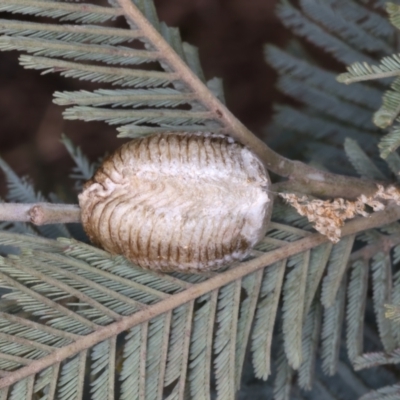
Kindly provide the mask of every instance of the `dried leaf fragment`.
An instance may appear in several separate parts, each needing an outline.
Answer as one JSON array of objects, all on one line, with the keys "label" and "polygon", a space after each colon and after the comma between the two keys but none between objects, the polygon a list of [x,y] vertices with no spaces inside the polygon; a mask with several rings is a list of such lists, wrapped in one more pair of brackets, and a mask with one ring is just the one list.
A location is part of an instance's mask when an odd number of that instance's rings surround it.
[{"label": "dried leaf fragment", "polygon": [[389,319],[391,319],[397,322],[400,322],[400,307],[399,305],[385,304],[386,311],[385,312],[385,317]]},{"label": "dried leaf fragment", "polygon": [[368,218],[369,214],[365,208],[366,205],[370,206],[374,211],[380,211],[386,209],[386,203],[381,200],[392,201],[400,206],[400,190],[393,185],[386,187],[377,184],[378,190],[371,196],[362,195],[355,201],[351,201],[340,198],[329,200],[311,199],[306,196],[298,196],[292,193],[279,193],[279,196],[286,200],[286,202],[295,208],[300,215],[306,216],[309,221],[313,223],[316,230],[329,238],[332,242],[336,243],[340,240],[341,234],[341,228],[347,219],[351,219],[358,215]]},{"label": "dried leaf fragment", "polygon": [[87,182],[79,198],[84,228],[92,241],[114,254],[123,254],[134,263],[144,268],[165,271],[205,271],[215,269],[246,256],[251,248],[265,235],[272,205],[272,201],[267,191],[271,182],[263,165],[247,148],[221,135],[189,133],[164,133],[133,140],[121,147],[105,161],[91,180]]}]

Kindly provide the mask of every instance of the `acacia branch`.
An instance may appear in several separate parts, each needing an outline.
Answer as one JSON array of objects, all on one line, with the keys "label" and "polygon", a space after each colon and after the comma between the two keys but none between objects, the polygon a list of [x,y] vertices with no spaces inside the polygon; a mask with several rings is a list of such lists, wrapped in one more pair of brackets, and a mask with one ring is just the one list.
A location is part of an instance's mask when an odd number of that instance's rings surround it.
[{"label": "acacia branch", "polygon": [[298,192],[314,194],[318,196],[331,197],[356,198],[361,194],[370,195],[376,190],[376,185],[372,182],[350,177],[346,177],[319,170],[300,162],[290,160],[275,152],[249,130],[218,100],[169,45],[162,36],[141,13],[131,0],[117,0],[127,19],[130,22],[144,34],[158,51],[165,63],[170,66],[189,90],[197,94],[199,100],[208,110],[212,112],[215,120],[219,121],[228,133],[235,139],[251,149],[260,159],[269,170],[281,176],[289,179],[286,186],[296,185]]},{"label": "acacia branch", "polygon": [[[203,295],[244,277],[245,276],[272,264],[278,261],[308,250],[328,241],[326,237],[320,234],[312,234],[304,238],[267,253],[253,260],[242,263],[237,267],[216,275],[205,281],[194,285],[161,301],[109,325],[99,328],[94,332],[78,339],[73,343],[58,349],[49,355],[37,360],[33,360],[30,364],[19,369],[0,379],[0,389],[11,385],[42,370],[73,356],[89,348],[98,343],[111,338],[133,327],[150,320],[175,308],[198,298]],[[343,236],[351,235],[369,229],[389,224],[400,218],[400,206],[390,206],[386,210],[374,213],[368,218],[358,218],[345,225],[342,231]]]},{"label": "acacia branch", "polygon": [[0,203],[0,221],[25,222],[29,222],[38,225],[61,223],[80,223],[81,221],[80,215],[81,213],[78,205],[44,203],[29,204],[13,203]]}]

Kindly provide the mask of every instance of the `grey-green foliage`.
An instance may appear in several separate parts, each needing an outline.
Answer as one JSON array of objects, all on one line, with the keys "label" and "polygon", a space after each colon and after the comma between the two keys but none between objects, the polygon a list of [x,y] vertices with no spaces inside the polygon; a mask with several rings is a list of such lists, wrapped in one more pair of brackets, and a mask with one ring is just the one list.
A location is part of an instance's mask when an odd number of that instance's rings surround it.
[{"label": "grey-green foliage", "polygon": [[[373,84],[366,81],[373,77],[398,76],[398,55],[387,56],[395,50],[396,37],[399,26],[399,5],[374,2],[367,7],[363,1],[319,0],[296,1],[279,1],[278,14],[283,24],[299,38],[289,42],[286,51],[272,45],[266,45],[265,52],[267,61],[279,74],[278,89],[301,105],[277,105],[272,127],[281,130],[275,144],[287,148],[288,143],[294,143],[294,156],[306,155],[314,161],[330,168],[348,173],[352,169],[344,168],[343,145],[348,159],[358,174],[364,178],[382,181],[398,178],[400,168],[399,157],[395,150],[400,144],[397,122],[385,136],[381,128],[395,122],[399,112],[399,79],[395,80],[387,91],[388,80]],[[383,353],[376,357],[363,356],[363,335],[368,283],[368,270],[371,265],[373,299],[379,332],[385,351],[389,352],[398,345],[398,325],[384,318],[382,303],[398,302],[398,290],[390,288],[399,281],[391,277],[392,271],[398,271],[397,261],[392,261],[388,249],[367,260],[353,260],[350,278],[346,270],[346,265],[340,262],[327,268],[322,287],[323,321],[321,330],[322,340],[321,353],[323,370],[328,374],[334,374],[339,367],[339,356],[342,321],[347,313],[347,349],[349,357],[358,367],[372,365],[372,359],[380,365],[385,364]],[[306,42],[310,42],[328,53],[343,65],[354,63],[340,79],[358,82],[348,87],[336,80],[338,70],[330,69],[327,62],[320,67],[308,50]],[[278,383],[275,387],[276,398],[289,398],[289,388],[293,373],[289,354],[287,360],[279,362]],[[362,398],[383,399],[398,398],[398,385],[386,387]],[[318,331],[317,318],[314,326],[310,315],[303,329],[303,334],[307,337]],[[304,388],[309,387],[309,374],[299,369],[299,385]],[[351,244],[346,251],[340,246],[345,246],[345,239],[331,251],[342,255],[351,251]],[[314,346],[309,342],[303,345],[304,351],[314,353]],[[348,298],[347,310],[345,312],[345,297],[346,289]],[[368,63],[376,63],[383,57],[381,64],[375,67]],[[379,161],[378,150],[387,163]],[[339,288],[335,296],[330,292],[334,287]],[[382,10],[390,12],[388,20]],[[378,244],[385,237],[379,236]]]},{"label": "grey-green foliage", "polygon": [[[400,82],[398,77],[400,72],[400,60],[398,54],[386,55],[397,49],[392,49],[390,52],[386,51],[384,57],[377,63],[366,62],[362,60],[358,60],[350,65],[347,73],[343,73],[338,77],[338,81],[348,84],[355,82],[365,81],[388,78],[395,78],[391,83],[390,88],[384,92],[381,107],[375,112],[373,120],[376,126],[382,129],[388,129],[389,132],[381,139],[379,144],[380,154],[382,158],[386,158],[395,151],[400,145],[399,119],[400,105]],[[400,29],[400,5],[392,3],[387,3],[387,10],[390,20],[396,29]]]},{"label": "grey-green foliage", "polygon": [[[0,20],[0,50],[18,50],[29,54],[20,56],[20,63],[26,68],[40,70],[44,73],[57,72],[64,76],[89,81],[109,84],[115,88],[81,91],[55,93],[55,102],[67,107],[63,116],[68,119],[79,119],[87,121],[102,120],[117,126],[121,136],[128,137],[136,137],[159,131],[218,131],[219,124],[203,105],[197,100],[197,96],[182,84],[180,73],[167,65],[162,54],[146,39],[146,35],[135,26],[130,30],[98,25],[103,22],[111,22],[123,14],[119,7],[108,7],[43,0],[7,0],[1,4],[0,11],[37,16],[45,16],[54,19],[54,23],[44,23],[5,19]],[[159,21],[153,5],[147,1],[137,1],[136,4],[143,13],[169,44],[181,57],[201,80],[205,80],[200,64],[197,49],[181,40],[179,30],[175,28],[171,28]],[[223,93],[220,81],[213,79],[208,84],[211,91],[223,101]],[[149,68],[141,66],[148,63]]]},{"label": "grey-green foliage", "polygon": [[[29,398],[29,392],[40,396],[46,393],[55,393],[46,398],[74,398],[111,399],[115,390],[119,399],[144,398],[161,398],[168,388],[172,389],[171,398],[209,398],[211,391],[210,371],[215,375],[218,399],[232,399],[239,386],[245,351],[250,339],[256,373],[265,379],[270,375],[271,348],[281,341],[273,336],[274,325],[283,325],[282,362],[278,362],[276,386],[287,372],[293,377],[298,369],[299,385],[310,390],[315,372],[316,356],[321,338],[324,369],[331,374],[336,371],[341,340],[341,320],[344,314],[343,294],[346,290],[346,280],[332,293],[333,303],[326,306],[321,292],[331,278],[323,273],[333,268],[344,270],[349,258],[349,251],[342,251],[350,239],[342,245],[323,245],[283,260],[189,302],[132,327],[118,340],[116,335],[93,343],[93,348],[81,352],[64,363],[58,363],[34,377],[32,382],[21,381],[10,388],[9,393]],[[121,321],[153,304],[162,303],[174,295],[189,289],[193,285],[179,278],[146,271],[132,265],[123,258],[71,239],[52,240],[0,231],[0,244],[17,246],[22,254],[0,259],[0,283],[14,290],[5,297],[21,309],[18,314],[7,310],[0,313],[0,369],[12,371],[30,360],[34,362],[58,349],[80,341],[81,337],[104,327],[111,330]],[[273,222],[265,239],[257,248],[261,253],[293,244],[309,235],[309,231]],[[285,381],[285,388],[278,389],[276,398],[288,399],[291,381]],[[350,341],[363,335],[362,329],[354,329],[350,320]],[[85,380],[91,381],[90,395],[85,390]],[[311,271],[318,272],[316,281]],[[30,314],[35,316],[35,323],[30,320]]]},{"label": "grey-green foliage", "polygon": [[79,147],[75,147],[71,140],[67,136],[63,135],[61,140],[75,164],[75,165],[70,176],[75,182],[75,186],[77,190],[81,190],[84,182],[88,180],[92,177],[94,173],[96,168],[96,164],[90,163],[86,156],[84,155]]},{"label": "grey-green foliage", "polygon": [[[299,38],[291,41],[285,51],[268,44],[265,49],[266,61],[279,73],[278,88],[301,104],[301,108],[291,106],[277,107],[272,126],[279,127],[281,138],[276,139],[276,146],[284,146],[286,141],[299,143],[299,138],[307,137],[306,144],[300,144],[302,150],[294,156],[305,156],[334,170],[349,173],[351,170],[340,151],[346,137],[359,141],[370,156],[377,158],[378,154],[376,146],[380,140],[380,153],[385,157],[395,149],[399,140],[395,128],[386,136],[382,137],[381,125],[375,126],[377,117],[373,120],[372,115],[380,106],[388,81],[382,81],[381,85],[374,85],[363,80],[350,86],[346,86],[337,82],[336,77],[340,69],[329,67],[328,61],[322,66],[315,62],[306,42],[310,42],[327,53],[343,66],[356,62],[358,68],[367,70],[367,65],[376,63],[379,59],[395,51],[395,42],[396,28],[388,21],[377,2],[372,3],[378,7],[370,7],[360,0],[305,0],[300,2],[280,1],[278,8],[278,14],[283,24]],[[392,118],[399,104],[396,100],[395,90],[385,93],[381,110],[391,110]],[[393,23],[399,6],[390,5],[388,9]],[[394,57],[388,58],[387,62],[394,69]]]},{"label": "grey-green foliage", "polygon": [[[370,355],[361,346],[364,326],[354,313],[363,314],[367,307],[367,272],[363,269],[371,265],[374,312],[378,321],[380,337],[374,338],[390,352],[398,338],[394,322],[383,318],[383,302],[390,300],[390,278],[387,254],[360,260],[351,256],[354,236],[347,237],[337,244],[321,244],[288,257],[274,258],[264,268],[159,312],[135,323],[130,317],[143,315],[153,305],[164,305],[209,278],[179,274],[165,275],[142,270],[122,258],[69,238],[64,227],[55,227],[49,236],[65,236],[58,241],[0,230],[0,245],[17,247],[18,254],[0,259],[0,283],[11,290],[0,312],[0,371],[10,376],[25,365],[34,365],[58,349],[71,347],[98,331],[112,333],[75,352],[56,359],[52,365],[0,391],[1,399],[133,399],[208,399],[214,389],[219,399],[231,400],[240,386],[247,348],[251,348],[251,357],[256,376],[265,380],[273,373],[275,398],[285,400],[291,397],[293,378],[304,389],[311,389],[315,375],[317,392],[311,391],[311,398],[321,400],[321,393],[339,397],[333,386],[326,390],[320,369],[329,374],[349,370],[340,359],[342,321],[347,317],[347,344],[349,357],[358,367],[367,367],[373,359],[385,359],[386,354]],[[110,1],[111,7],[96,7],[50,0],[4,0],[0,6],[2,11],[54,18],[54,24],[8,19],[0,20],[0,49],[15,49],[31,54],[20,57],[25,67],[101,83],[96,90],[55,93],[55,102],[66,107],[65,118],[103,121],[117,125],[122,136],[134,137],[165,130],[218,131],[219,124],[196,96],[183,85],[173,65],[165,65],[164,57],[131,20],[131,30],[98,25],[123,15],[116,1]],[[266,54],[282,75],[280,88],[306,105],[303,114],[291,107],[280,108],[280,119],[288,129],[316,134],[331,146],[340,146],[346,136],[356,139],[368,138],[370,149],[375,145],[378,131],[368,118],[379,104],[379,88],[362,84],[353,87],[352,91],[336,82],[334,74],[271,46]],[[299,1],[302,13],[287,2],[283,2],[278,12],[285,24],[301,35],[326,48],[343,62],[351,62],[368,51],[380,52],[388,48],[393,30],[382,16],[356,1]],[[311,235],[311,226],[288,207],[277,206],[266,237],[257,247],[249,260],[275,250],[290,247]],[[204,80],[196,48],[181,41],[179,30],[170,28],[158,20],[152,0],[134,0],[135,4],[169,44],[200,79]],[[2,161],[1,166],[8,179],[10,200],[30,202],[44,200]],[[76,165],[72,175],[79,185],[92,174],[95,166],[65,137],[64,142]],[[360,148],[350,141],[346,152],[360,174],[370,177],[380,171]],[[394,227],[379,232],[378,240],[398,243],[399,232]],[[217,98],[224,102],[221,80],[213,79],[206,84]],[[391,154],[386,171],[398,172],[400,160]],[[359,377],[348,373],[342,385],[352,387]],[[399,299],[397,273],[392,299]],[[122,320],[128,328],[113,334]],[[375,231],[363,236],[370,246]],[[137,39],[144,43],[144,49],[131,46]],[[393,387],[380,392],[393,394],[397,389]],[[376,389],[378,385],[370,385],[366,377],[365,387]],[[362,59],[370,61],[368,53]]]}]

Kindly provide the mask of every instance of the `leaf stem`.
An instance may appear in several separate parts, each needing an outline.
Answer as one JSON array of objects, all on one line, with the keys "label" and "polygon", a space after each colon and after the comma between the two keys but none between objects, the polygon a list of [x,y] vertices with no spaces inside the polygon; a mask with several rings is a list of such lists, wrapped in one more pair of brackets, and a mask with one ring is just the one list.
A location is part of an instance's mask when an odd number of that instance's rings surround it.
[{"label": "leaf stem", "polygon": [[400,74],[400,70],[396,70],[392,71],[384,71],[377,73],[371,73],[366,75],[356,76],[351,76],[351,73],[344,73],[340,75],[339,74],[338,81],[340,82],[348,85],[349,84],[357,82],[373,80],[383,79],[385,78],[399,76]]},{"label": "leaf stem", "polygon": [[[237,267],[216,275],[206,281],[196,284],[161,301],[122,319],[109,325],[97,329],[92,333],[78,339],[73,343],[61,348],[57,349],[52,353],[21,368],[0,379],[0,389],[4,388],[72,356],[91,347],[100,342],[116,336],[122,332],[169,311],[181,305],[196,299],[203,295],[244,277],[249,274],[286,258],[313,248],[329,240],[319,233],[311,235],[265,254],[253,260],[242,263]],[[369,229],[392,223],[400,218],[400,206],[390,206],[386,210],[372,214],[369,218],[362,217],[354,220],[345,225],[342,231],[343,236],[351,235]]]},{"label": "leaf stem", "polygon": [[12,221],[29,222],[38,225],[61,223],[81,223],[80,213],[80,209],[78,205],[44,203],[37,203],[33,204],[27,203],[22,204],[20,203],[0,203],[0,221]]}]

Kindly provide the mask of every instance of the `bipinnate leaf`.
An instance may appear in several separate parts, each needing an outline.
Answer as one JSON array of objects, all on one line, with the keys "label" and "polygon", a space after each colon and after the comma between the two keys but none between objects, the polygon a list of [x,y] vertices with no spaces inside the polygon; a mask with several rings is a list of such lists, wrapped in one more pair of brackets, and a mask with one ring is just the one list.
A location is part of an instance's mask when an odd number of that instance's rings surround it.
[{"label": "bipinnate leaf", "polygon": [[[257,253],[256,257],[235,268],[208,278],[187,275],[183,278],[142,270],[118,256],[113,256],[104,251],[71,239],[53,240],[0,231],[0,245],[11,244],[21,249],[21,255],[0,259],[0,282],[13,290],[6,297],[21,312],[16,314],[11,310],[0,312],[0,369],[9,372],[0,379],[0,388],[10,386],[8,393],[53,393],[65,399],[72,393],[85,393],[85,383],[89,376],[92,382],[90,398],[110,398],[117,389],[117,398],[130,399],[132,389],[140,397],[161,398],[169,392],[171,398],[184,398],[190,392],[194,398],[209,398],[212,372],[215,374],[220,399],[230,399],[237,389],[243,362],[243,353],[250,334],[251,321],[257,316],[252,339],[253,358],[257,373],[262,377],[268,377],[271,341],[275,317],[279,306],[280,288],[284,284],[284,312],[288,316],[303,312],[305,307],[304,294],[301,302],[290,299],[289,288],[296,280],[304,290],[310,258],[310,249],[316,246],[313,264],[319,261],[326,266],[326,250],[321,246],[321,236],[280,224],[273,224],[265,240],[272,248]],[[316,307],[321,307],[319,296],[315,296],[308,318],[293,321],[294,326],[301,328],[302,336],[284,329],[283,336],[291,359],[302,357],[301,380],[306,388],[310,379],[318,335]],[[345,287],[341,286],[333,306],[325,310],[322,352],[330,371],[334,369]],[[277,393],[284,399],[292,379],[292,368],[288,365],[281,370],[276,386]],[[289,342],[297,343],[298,338],[300,348],[290,347]],[[283,284],[286,262],[289,274]],[[34,376],[32,385],[25,379]],[[285,328],[291,327],[287,318]]]},{"label": "bipinnate leaf", "polygon": [[[289,399],[296,369],[300,386],[307,389],[311,387],[319,341],[323,370],[329,375],[337,370],[343,318],[347,316],[348,353],[356,369],[399,362],[398,339],[393,323],[384,319],[384,304],[398,298],[397,274],[392,288],[390,252],[382,252],[381,244],[367,243],[365,253],[369,254],[378,247],[370,258],[374,306],[384,352],[362,353],[363,316],[368,285],[367,261],[350,257],[355,236],[360,231],[397,221],[399,212],[391,209],[343,227],[343,240],[334,246],[310,230],[297,214],[282,211],[278,222],[270,223],[267,235],[246,260],[221,272],[208,276],[156,273],[139,268],[123,258],[69,238],[65,227],[41,228],[48,237],[65,236],[57,241],[36,236],[0,231],[0,245],[15,246],[18,254],[0,258],[0,284],[8,289],[0,313],[0,399],[28,400],[37,398],[66,400],[85,398],[96,400],[169,399],[210,399],[214,380],[218,399],[232,400],[239,388],[247,347],[251,347],[256,376],[266,379],[271,372],[271,345],[275,328],[280,338],[274,392],[275,399]],[[96,83],[96,89],[55,93],[55,103],[66,107],[64,118],[106,122],[116,126],[122,137],[134,137],[166,132],[210,132],[235,136],[239,123],[225,108],[221,81],[214,78],[206,82],[195,47],[181,41],[179,30],[159,21],[153,2],[149,0],[110,0],[111,7],[49,0],[2,0],[0,11],[16,14],[16,19],[0,19],[0,50],[21,50],[20,62],[24,67]],[[317,135],[332,139],[328,146],[341,144],[346,131],[352,138],[373,137],[378,130],[371,122],[370,113],[375,107],[378,88],[359,84],[351,94],[333,80],[333,74],[271,48],[267,52],[274,57],[274,67],[284,75],[279,84],[281,90],[307,105],[301,112],[292,107],[281,109],[281,121],[304,132],[318,125]],[[373,61],[366,52],[387,49],[386,38],[394,32],[381,22],[382,29],[373,28],[383,17],[359,4],[360,18],[355,15],[352,2],[342,3],[347,12],[336,12],[331,3],[299,1],[297,8],[284,1],[278,8],[285,25],[301,36],[326,49],[340,62]],[[18,177],[5,163],[0,162],[9,184],[9,198],[15,201],[37,201],[42,199],[27,181]],[[346,146],[349,157],[361,176],[376,179],[386,178],[356,143],[349,141]],[[398,117],[396,80],[374,120],[388,123]],[[77,166],[74,172],[79,180],[88,179],[94,168],[78,149],[63,139]],[[386,61],[385,71],[363,64],[350,70],[363,79],[372,72],[398,74],[398,60],[393,56]],[[392,171],[397,173],[400,165],[393,152],[397,138],[394,134],[382,149]],[[373,393],[371,399],[397,395],[398,388],[394,386]],[[114,19],[126,19],[129,29],[110,26]],[[398,10],[389,5],[389,10],[395,23]],[[392,232],[387,235],[393,248],[396,234]],[[351,268],[349,280],[346,273],[350,259]],[[47,17],[46,23],[36,18]],[[282,315],[281,325],[275,322]]]},{"label": "bipinnate leaf", "polygon": [[[63,115],[68,119],[79,119],[87,121],[102,120],[117,126],[123,137],[136,137],[160,131],[222,132],[227,126],[221,123],[218,98],[225,101],[221,82],[215,79],[208,82],[211,93],[204,83],[204,76],[195,46],[182,42],[178,28],[169,28],[165,23],[160,23],[152,1],[111,1],[111,7],[86,4],[66,3],[53,0],[8,0],[1,6],[0,11],[35,17],[45,16],[49,18],[49,23],[41,23],[34,18],[30,22],[4,19],[0,21],[0,50],[17,50],[26,53],[20,57],[20,62],[25,68],[40,70],[44,73],[59,73],[63,76],[100,83],[106,83],[115,87],[90,91],[55,92],[55,103],[68,106]],[[101,25],[105,22],[125,17],[131,29],[117,28]]]}]

